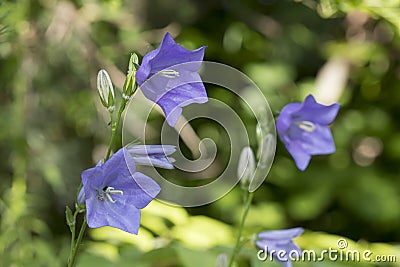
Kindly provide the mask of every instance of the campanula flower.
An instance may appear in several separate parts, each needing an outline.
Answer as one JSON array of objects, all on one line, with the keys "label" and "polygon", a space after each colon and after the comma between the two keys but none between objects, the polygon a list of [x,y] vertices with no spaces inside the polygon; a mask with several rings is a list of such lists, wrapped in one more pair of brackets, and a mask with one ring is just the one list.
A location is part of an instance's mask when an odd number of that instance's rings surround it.
[{"label": "campanula flower", "polygon": [[268,257],[272,257],[272,259],[277,260],[282,266],[287,267],[291,267],[292,265],[289,257],[293,257],[301,255],[301,251],[299,247],[291,240],[300,235],[305,230],[299,226],[295,228],[288,229],[282,230],[277,230],[262,232],[256,236],[260,239],[255,241],[257,247],[262,250],[265,255],[264,260]]},{"label": "campanula flower", "polygon": [[127,148],[128,152],[130,152],[134,160],[137,165],[144,165],[164,168],[167,169],[172,169],[175,167],[171,164],[176,160],[170,157],[167,157],[176,151],[176,147],[172,145],[134,145]]},{"label": "campanula flower", "polygon": [[159,47],[145,55],[139,68],[136,74],[136,80],[146,98],[158,104],[165,113],[167,122],[170,126],[174,126],[182,112],[182,107],[186,106],[192,103],[204,103],[208,101],[206,91],[199,74],[197,73],[202,63],[205,47],[201,47],[195,50],[188,50],[176,43],[170,34],[166,33]]},{"label": "campanula flower", "polygon": [[332,123],[336,116],[340,107],[339,103],[327,106],[317,103],[312,95],[308,95],[303,103],[290,103],[283,108],[278,118],[276,123],[278,135],[291,155],[294,159],[297,167],[301,170],[305,170],[308,165],[312,155],[317,155],[330,154],[335,152],[335,146],[331,132],[328,126]]},{"label": "campanula flower", "polygon": [[134,160],[126,148],[122,148],[115,153],[110,159],[103,164],[100,162],[93,168],[83,171],[81,175],[85,197],[87,222],[89,227],[94,228],[105,226],[109,226],[117,228],[130,233],[137,234],[140,224],[140,210],[148,205],[160,191],[158,184],[144,174],[137,172]]}]

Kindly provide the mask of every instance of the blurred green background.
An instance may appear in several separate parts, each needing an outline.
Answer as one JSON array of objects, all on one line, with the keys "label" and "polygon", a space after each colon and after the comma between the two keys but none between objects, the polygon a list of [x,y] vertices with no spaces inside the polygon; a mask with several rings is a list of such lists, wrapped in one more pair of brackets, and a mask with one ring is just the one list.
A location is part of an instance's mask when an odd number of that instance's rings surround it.
[{"label": "blurred green background", "polygon": [[[352,249],[371,249],[376,253],[396,255],[400,263],[400,104],[400,1],[396,0],[247,0],[132,0],[88,1],[24,0],[0,2],[0,11],[0,217],[0,266],[65,266],[68,254],[70,233],[64,221],[65,205],[72,206],[82,170],[89,168],[104,155],[110,133],[107,116],[97,96],[96,75],[99,68],[105,68],[116,85],[122,84],[130,53],[135,52],[142,56],[156,47],[168,30],[180,44],[191,50],[206,44],[205,60],[219,62],[238,68],[255,81],[267,98],[273,112],[277,114],[284,105],[293,101],[302,101],[307,94],[312,93],[327,101],[340,101],[342,107],[332,129],[338,152],[329,156],[314,157],[305,173],[298,171],[282,144],[278,143],[277,156],[267,180],[257,192],[246,226],[246,233],[251,234],[264,230],[300,226],[308,230],[297,242],[304,249],[335,248],[339,236],[347,237]],[[183,209],[154,201],[143,210],[142,227],[137,237],[112,229],[102,228],[88,231],[77,266],[195,266],[213,266],[217,255],[223,252],[230,253],[241,210],[241,191],[238,187],[216,202],[202,207]],[[209,137],[216,140],[221,165],[229,154],[229,144],[222,128],[207,120],[199,120],[192,125],[200,138]],[[254,140],[255,121],[235,97],[217,88],[207,86],[209,96],[222,100],[236,110],[249,128],[249,133]],[[280,266],[275,263],[262,263],[256,259],[256,249],[248,245],[240,256],[238,266]],[[391,266],[396,264],[333,262],[326,261],[317,263],[295,263],[294,266]],[[158,130],[163,122],[163,116],[156,114],[150,118],[149,127],[154,130],[148,141],[159,142]],[[141,129],[136,129],[139,140]]]}]

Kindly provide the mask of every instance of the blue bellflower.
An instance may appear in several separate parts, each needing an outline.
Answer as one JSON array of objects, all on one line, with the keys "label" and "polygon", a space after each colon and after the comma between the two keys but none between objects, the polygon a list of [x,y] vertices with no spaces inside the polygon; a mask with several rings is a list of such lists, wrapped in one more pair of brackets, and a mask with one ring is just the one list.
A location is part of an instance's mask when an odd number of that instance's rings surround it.
[{"label": "blue bellflower", "polygon": [[84,192],[84,198],[80,192],[81,201],[84,199],[86,203],[86,213],[88,226],[92,228],[96,228],[104,226],[109,226],[120,229],[129,233],[137,234],[140,224],[140,210],[148,205],[160,191],[158,184],[144,174],[137,172],[134,160],[126,148],[122,148],[115,153],[110,159],[103,164],[99,163],[93,168],[84,171],[81,173]]},{"label": "blue bellflower", "polygon": [[186,106],[192,103],[206,103],[208,100],[204,85],[198,73],[197,72],[201,66],[204,55],[205,46],[199,48],[195,50],[188,50],[176,43],[170,34],[166,33],[159,47],[145,55],[139,68],[136,74],[136,80],[146,98],[158,104],[164,112],[169,125],[174,126],[182,112],[182,107]]},{"label": "blue bellflower", "polygon": [[336,116],[340,107],[339,103],[327,106],[317,103],[312,95],[308,95],[303,103],[290,103],[283,108],[276,122],[277,131],[280,138],[295,161],[297,167],[302,171],[306,169],[308,165],[312,155],[317,155],[330,154],[335,152],[335,146],[331,132],[328,126],[332,123]]},{"label": "blue bellflower", "polygon": [[282,230],[277,230],[262,232],[257,235],[259,239],[255,242],[257,247],[262,250],[264,250],[264,253],[269,256],[272,256],[273,259],[278,261],[282,266],[287,267],[291,267],[292,265],[289,256],[300,256],[302,252],[300,248],[293,243],[292,239],[300,235],[305,229],[298,227],[294,228]]}]

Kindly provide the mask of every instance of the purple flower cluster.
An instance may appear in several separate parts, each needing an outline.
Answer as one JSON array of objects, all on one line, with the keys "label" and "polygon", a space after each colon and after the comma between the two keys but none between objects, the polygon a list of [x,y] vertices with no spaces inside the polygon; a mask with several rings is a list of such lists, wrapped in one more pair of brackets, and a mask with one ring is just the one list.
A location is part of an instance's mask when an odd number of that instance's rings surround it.
[{"label": "purple flower cluster", "polygon": [[[137,145],[120,149],[107,161],[103,165],[100,161],[95,167],[81,172],[83,187],[78,196],[78,203],[86,203],[86,212],[88,227],[95,228],[105,226],[111,226],[137,235],[140,223],[140,210],[148,205],[161,190],[157,183],[142,173],[136,171],[136,165],[146,165],[170,169],[174,168],[172,164],[175,160],[169,156],[176,151],[175,146],[165,145]],[[204,103],[208,101],[206,92],[200,76],[197,72],[202,63],[205,47],[190,51],[175,43],[171,35],[167,33],[164,37],[159,47],[145,55],[141,65],[136,73],[136,80],[143,93],[147,98],[156,103],[163,109],[169,125],[174,126],[182,112],[182,108],[192,103]]]},{"label": "purple flower cluster", "polygon": [[[141,210],[149,204],[157,195],[161,189],[154,180],[142,173],[137,171],[136,165],[144,165],[172,169],[175,160],[170,156],[176,151],[175,146],[165,145],[134,145],[117,151],[106,163],[99,162],[95,167],[83,171],[81,175],[83,187],[78,196],[78,203],[86,203],[86,215],[88,226],[92,228],[107,226],[118,228],[129,233],[137,234],[140,224]],[[198,72],[203,60],[205,47],[190,51],[175,43],[171,36],[168,32],[164,37],[159,47],[145,55],[142,62],[135,75],[137,83],[146,97],[161,107],[164,112],[169,125],[174,126],[182,112],[182,108],[192,103],[204,103],[208,101],[204,85]],[[312,155],[329,154],[335,152],[335,146],[329,126],[335,118],[340,107],[338,103],[328,106],[317,103],[313,96],[309,94],[303,103],[290,103],[283,108],[276,122],[278,134],[300,170],[306,170]],[[255,243],[257,247],[265,251],[302,252],[291,240],[304,232],[302,227],[284,230],[278,230],[259,233]],[[291,263],[289,257],[279,258],[276,253],[272,256],[286,267],[290,267]],[[102,88],[111,83],[105,77]]]}]

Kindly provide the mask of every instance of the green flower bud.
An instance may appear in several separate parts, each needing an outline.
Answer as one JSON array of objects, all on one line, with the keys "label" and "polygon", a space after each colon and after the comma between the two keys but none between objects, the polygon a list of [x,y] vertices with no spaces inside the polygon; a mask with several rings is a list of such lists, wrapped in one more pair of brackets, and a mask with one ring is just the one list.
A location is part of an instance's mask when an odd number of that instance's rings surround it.
[{"label": "green flower bud", "polygon": [[132,53],[129,62],[128,67],[128,71],[126,79],[124,84],[123,91],[123,98],[127,100],[129,100],[137,88],[136,80],[135,76],[137,71],[139,67],[138,62],[139,61],[138,56],[134,53]]},{"label": "green flower bud", "polygon": [[263,139],[265,135],[274,131],[275,131],[275,126],[273,123],[273,118],[269,117],[268,113],[264,110],[262,108],[259,112],[258,121],[256,131],[257,140],[259,145],[261,144]]},{"label": "green flower bud", "polygon": [[219,255],[218,256],[216,260],[215,267],[227,267],[228,265],[228,258],[226,254],[224,253],[223,253]]},{"label": "green flower bud", "polygon": [[273,159],[274,160],[276,144],[276,138],[272,134],[268,134],[263,137],[258,149],[258,163],[257,168],[254,175],[250,181],[248,188],[248,192],[254,192],[264,181],[272,164]]},{"label": "green flower bud", "polygon": [[136,71],[139,67],[138,63],[139,61],[138,57],[135,53],[131,53],[131,56],[129,62],[128,70],[128,74],[133,71]]},{"label": "green flower bud", "polygon": [[108,74],[105,70],[101,69],[98,73],[97,78],[97,88],[99,93],[100,99],[104,107],[105,107],[110,110],[114,110],[114,98],[115,100],[114,89],[111,80]]},{"label": "green flower bud", "polygon": [[247,190],[247,188],[249,184],[253,177],[255,171],[256,165],[255,157],[253,151],[250,147],[244,147],[240,155],[238,165],[237,174],[240,179],[242,187],[243,188]]},{"label": "green flower bud", "polygon": [[71,210],[67,205],[66,207],[65,213],[66,219],[67,225],[68,225],[71,231],[72,231],[72,230],[75,226],[75,219]]}]

